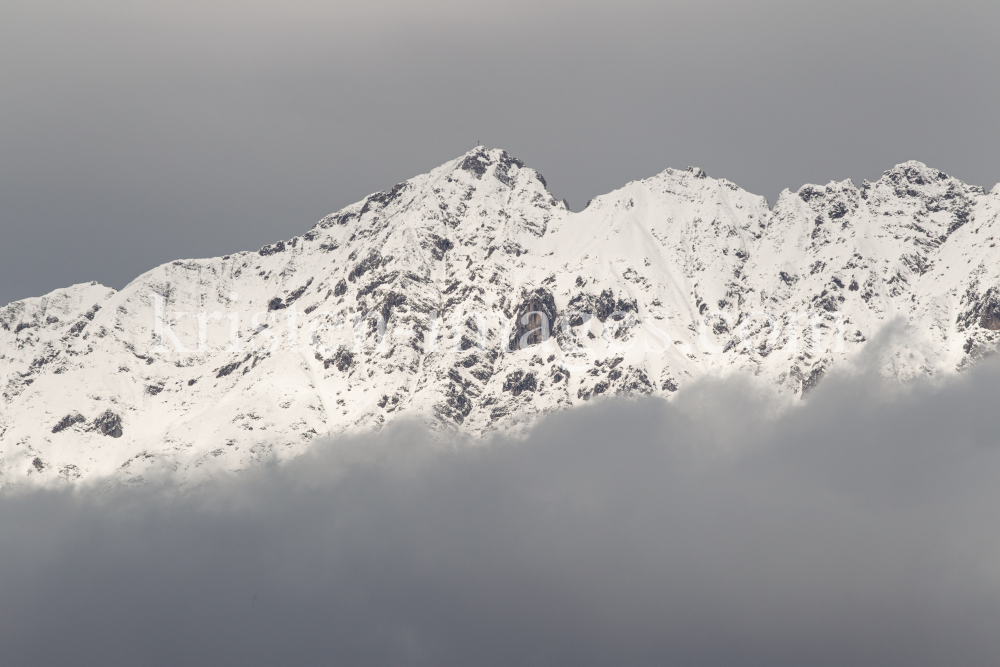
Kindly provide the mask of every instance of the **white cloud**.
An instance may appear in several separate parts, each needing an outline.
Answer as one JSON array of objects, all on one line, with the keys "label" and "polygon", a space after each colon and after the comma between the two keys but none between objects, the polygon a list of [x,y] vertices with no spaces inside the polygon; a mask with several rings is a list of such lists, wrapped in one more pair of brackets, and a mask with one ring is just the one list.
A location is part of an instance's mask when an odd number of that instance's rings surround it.
[{"label": "white cloud", "polygon": [[379,436],[329,443],[303,459],[181,492],[146,488],[117,493],[12,492],[0,502],[1,598],[0,641],[13,665],[144,661],[148,664],[534,664],[941,664],[995,664],[1000,654],[1000,546],[994,518],[1000,497],[1000,450],[993,418],[1000,382],[1000,369],[988,365],[953,380],[891,392],[869,376],[828,377],[803,405],[775,417],[747,385],[706,383],[675,401],[607,401],[545,419],[524,441],[453,447],[435,444],[415,426],[400,423]]}]

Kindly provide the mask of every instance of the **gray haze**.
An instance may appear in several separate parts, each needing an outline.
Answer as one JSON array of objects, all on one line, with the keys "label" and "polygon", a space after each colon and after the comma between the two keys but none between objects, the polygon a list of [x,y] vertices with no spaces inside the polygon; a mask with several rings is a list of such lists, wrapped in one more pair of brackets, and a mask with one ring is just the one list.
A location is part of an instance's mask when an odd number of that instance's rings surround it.
[{"label": "gray haze", "polygon": [[550,416],[523,441],[453,448],[432,444],[417,426],[398,423],[382,435],[327,443],[297,460],[181,493],[151,485],[132,491],[6,491],[0,503],[0,636],[5,665],[431,665],[770,665],[996,665],[1000,660],[1000,538],[1000,444],[995,425],[1000,368],[992,364],[940,384],[890,390],[875,379],[828,377],[803,404],[776,419],[766,417],[768,401],[753,384],[701,382],[683,390],[671,404],[659,400],[613,401]]},{"label": "gray haze", "polygon": [[251,249],[300,233],[325,214],[457,156],[480,141],[506,149],[546,175],[552,191],[578,211],[589,198],[668,167],[696,165],[773,200],[782,188],[835,179],[874,179],[893,164],[915,158],[987,189],[1000,179],[1000,50],[996,45],[1000,6],[995,0],[943,2],[605,2],[270,2],[180,0],[152,3],[6,0],[0,35],[0,304],[92,279],[117,288],[161,262]]}]

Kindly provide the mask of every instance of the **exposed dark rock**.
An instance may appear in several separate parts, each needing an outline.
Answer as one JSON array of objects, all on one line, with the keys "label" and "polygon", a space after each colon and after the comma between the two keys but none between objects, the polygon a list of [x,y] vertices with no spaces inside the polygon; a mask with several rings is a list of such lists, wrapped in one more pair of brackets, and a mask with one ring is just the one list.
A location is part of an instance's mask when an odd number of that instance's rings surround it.
[{"label": "exposed dark rock", "polygon": [[[582,293],[571,298],[567,310],[571,312],[579,311],[585,313],[592,313],[602,324],[617,311],[619,315],[613,318],[617,321],[623,319],[625,313],[638,313],[638,306],[636,300],[620,298],[616,300],[610,289],[606,289],[598,296],[586,293]],[[583,321],[582,317],[575,315],[570,322],[570,326],[579,326]]]},{"label": "exposed dark rock", "polygon": [[488,167],[493,164],[488,154],[483,151],[478,151],[465,157],[465,158],[459,166],[460,169],[470,172],[480,179],[485,174]]},{"label": "exposed dark rock", "polygon": [[520,370],[509,373],[506,377],[503,386],[503,391],[510,392],[513,396],[517,396],[526,391],[534,392],[537,387],[535,375],[531,372],[526,373]]},{"label": "exposed dark rock", "polygon": [[112,411],[107,410],[95,419],[92,429],[100,431],[103,435],[118,438],[122,437],[123,433],[121,417]]},{"label": "exposed dark rock", "polygon": [[615,310],[615,302],[613,294],[610,289],[605,289],[596,299],[594,304],[595,310],[595,315],[600,322],[604,323],[607,319]]},{"label": "exposed dark rock", "polygon": [[74,412],[63,417],[52,429],[52,433],[58,433],[72,427],[77,424],[84,423],[87,419],[80,414]]},{"label": "exposed dark rock", "polygon": [[[229,375],[236,370],[237,370],[242,363],[242,361],[236,361],[224,366],[218,370],[216,378],[221,378]],[[189,382],[189,384],[193,384],[193,382]]]},{"label": "exposed dark rock", "polygon": [[730,333],[729,327],[726,321],[722,316],[718,316],[717,320],[715,322],[712,326],[712,330],[715,335],[720,336]]},{"label": "exposed dark rock", "polygon": [[825,189],[812,185],[806,185],[799,189],[798,195],[803,201],[808,202],[812,201],[814,199],[825,197]]},{"label": "exposed dark rock", "polygon": [[394,310],[406,304],[407,300],[405,295],[391,290],[383,295],[374,305],[374,309],[380,313],[383,322],[388,322]]},{"label": "exposed dark rock", "polygon": [[996,288],[990,288],[980,297],[973,288],[969,288],[961,301],[967,305],[966,310],[957,317],[958,330],[963,331],[976,324],[985,329],[993,331],[1000,330],[1000,291]]},{"label": "exposed dark rock", "polygon": [[399,272],[383,272],[372,277],[371,281],[367,284],[359,289],[356,294],[356,299],[359,301],[364,297],[372,293],[380,287],[384,285],[393,283],[399,276]]},{"label": "exposed dark rock", "polygon": [[570,315],[569,326],[580,326],[584,321],[584,317],[577,313],[585,313],[593,315],[602,323],[616,310],[617,305],[611,290],[604,290],[598,297],[586,292],[573,296],[568,303],[567,310]]},{"label": "exposed dark rock", "polygon": [[447,391],[447,395],[446,404],[447,408],[439,411],[442,416],[446,415],[457,423],[462,424],[473,408],[473,402],[467,394],[465,388],[460,385],[450,384]]},{"label": "exposed dark rock", "polygon": [[377,206],[379,209],[383,209],[390,203],[397,198],[406,187],[406,183],[399,183],[393,187],[390,191],[384,192],[378,192],[371,195],[367,198],[360,211],[360,215],[363,215]]},{"label": "exposed dark rock", "polygon": [[952,222],[949,226],[947,233],[950,234],[962,226],[969,222],[971,214],[971,205],[965,201],[965,205],[953,211],[952,216]]},{"label": "exposed dark rock", "polygon": [[812,369],[808,376],[804,377],[802,381],[802,397],[805,397],[810,391],[816,387],[825,375],[825,369],[821,364]]},{"label": "exposed dark rock", "polygon": [[919,275],[926,273],[933,265],[924,256],[919,253],[914,253],[909,255],[905,255],[901,258],[903,262],[910,270]]},{"label": "exposed dark rock", "polygon": [[348,281],[353,282],[367,272],[378,267],[382,260],[381,254],[377,250],[372,250],[366,258],[356,265],[348,275]]},{"label": "exposed dark rock", "polygon": [[841,201],[836,201],[829,208],[828,214],[831,219],[839,219],[844,217],[849,210],[847,205]]},{"label": "exposed dark rock", "polygon": [[523,247],[518,243],[513,241],[507,241],[504,243],[503,248],[505,253],[509,255],[513,254],[519,257],[523,254],[527,254],[528,250]]},{"label": "exposed dark rock", "polygon": [[498,160],[498,164],[505,172],[510,170],[514,167],[523,168],[525,164],[521,160],[508,154],[506,151],[501,151]]},{"label": "exposed dark rock", "polygon": [[[301,286],[295,290],[291,292],[285,300],[283,305],[279,306],[279,308],[284,308],[290,305],[301,297],[312,283],[314,279],[310,277],[305,285]],[[270,310],[270,303],[269,308]]]},{"label": "exposed dark rock", "polygon": [[[632,394],[649,394],[655,391],[654,385],[650,381],[647,375],[641,369],[629,366],[620,387],[622,392]],[[612,374],[608,374],[610,380]]]},{"label": "exposed dark rock", "polygon": [[993,331],[1000,330],[1000,300],[994,298],[984,306],[982,315],[980,321],[980,326],[985,329]]},{"label": "exposed dark rock", "polygon": [[351,368],[354,362],[354,354],[344,349],[339,349],[332,359],[328,359],[324,361],[324,368],[327,369],[334,365],[340,372],[346,372]]},{"label": "exposed dark rock", "polygon": [[391,412],[396,409],[400,401],[400,397],[397,393],[391,396],[383,394],[377,402],[377,406],[384,409],[388,412]]},{"label": "exposed dark rock", "polygon": [[262,248],[258,251],[261,256],[267,256],[275,254],[284,251],[286,247],[284,241],[279,241],[272,245],[267,245]]},{"label": "exposed dark rock", "polygon": [[292,304],[302,296],[314,280],[310,278],[305,285],[301,286],[292,292],[285,298],[275,297],[268,302],[268,310],[278,310],[286,308]]},{"label": "exposed dark rock", "polygon": [[518,168],[523,167],[523,163],[519,160],[510,156],[506,152],[502,152],[499,160],[494,172],[495,177],[501,182],[509,188],[513,188],[515,184],[514,177],[511,172]]},{"label": "exposed dark rock", "polygon": [[432,244],[430,251],[433,258],[438,261],[443,260],[446,252],[454,248],[454,244],[448,239],[431,234],[430,237]]},{"label": "exposed dark rock", "polygon": [[814,299],[814,306],[819,309],[829,312],[836,312],[838,309],[838,301],[831,295],[824,294],[820,297]]},{"label": "exposed dark rock", "polygon": [[537,288],[530,291],[523,292],[521,303],[514,311],[515,325],[514,334],[510,342],[511,349],[520,349],[543,342],[549,338],[552,328],[556,322],[556,310],[554,298],[550,292],[544,288]]},{"label": "exposed dark rock", "polygon": [[779,272],[779,277],[785,284],[790,286],[797,282],[798,277],[790,274],[784,271]]},{"label": "exposed dark rock", "polygon": [[485,383],[493,376],[493,370],[492,366],[486,365],[471,368],[469,372],[472,376],[481,382]]},{"label": "exposed dark rock", "polygon": [[459,372],[457,368],[452,368],[448,371],[447,375],[450,380],[460,386],[466,388],[472,384],[471,382],[462,377],[461,373]]},{"label": "exposed dark rock", "polygon": [[351,219],[357,217],[357,214],[349,211],[342,211],[326,217],[316,225],[322,228],[328,228],[335,225],[345,225]]},{"label": "exposed dark rock", "polygon": [[38,457],[35,457],[32,462],[32,464],[36,470],[41,471],[46,467],[42,460]]}]

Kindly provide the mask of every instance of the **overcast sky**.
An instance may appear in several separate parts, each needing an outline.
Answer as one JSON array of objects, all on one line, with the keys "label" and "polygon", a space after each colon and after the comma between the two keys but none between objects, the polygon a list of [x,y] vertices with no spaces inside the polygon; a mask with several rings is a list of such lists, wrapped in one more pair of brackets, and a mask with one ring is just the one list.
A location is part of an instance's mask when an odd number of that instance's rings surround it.
[{"label": "overcast sky", "polygon": [[994,1],[684,2],[463,2],[176,0],[170,2],[6,0],[0,35],[0,304],[92,279],[117,288],[161,262],[252,249],[302,232],[327,213],[454,158],[480,141],[516,154],[545,175],[553,192],[578,211],[589,198],[669,167],[701,166],[773,201],[782,188],[846,178],[873,180],[894,164],[914,158],[989,189],[1000,177],[1000,48],[1000,4]]},{"label": "overcast sky", "polygon": [[381,434],[321,444],[299,459],[177,493],[154,483],[126,492],[102,488],[44,492],[7,489],[0,495],[0,636],[4,664],[42,667],[107,665],[190,666],[354,665],[501,666],[519,665],[868,666],[1000,665],[1000,533],[1000,454],[995,425],[1000,368],[988,365],[943,382],[887,387],[869,377],[828,376],[807,400],[774,421],[758,384],[701,380],[683,389],[675,400],[607,401],[550,416],[523,442],[494,442],[488,447],[441,447],[412,425],[398,422]]}]

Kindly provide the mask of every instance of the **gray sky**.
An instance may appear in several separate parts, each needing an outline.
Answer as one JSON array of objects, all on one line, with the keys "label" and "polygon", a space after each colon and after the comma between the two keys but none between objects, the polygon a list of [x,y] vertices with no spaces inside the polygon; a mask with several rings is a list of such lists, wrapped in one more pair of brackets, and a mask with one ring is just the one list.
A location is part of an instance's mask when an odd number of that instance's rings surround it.
[{"label": "gray sky", "polygon": [[849,177],[874,179],[895,163],[915,158],[987,189],[1000,179],[1000,50],[996,46],[1000,7],[994,0],[943,2],[669,2],[361,2],[185,0],[168,2],[6,0],[0,33],[0,304],[91,279],[117,288],[164,261],[250,249],[302,232],[323,215],[454,157],[481,142],[509,150],[545,175],[553,192],[577,210],[591,197],[668,167],[700,166],[773,200],[782,188]]},{"label": "gray sky", "polygon": [[0,639],[6,664],[43,667],[106,665],[486,665],[690,665],[694,666],[993,665],[1000,663],[1000,554],[996,510],[1000,503],[1000,453],[994,424],[1000,369],[993,363],[942,383],[887,387],[871,377],[827,377],[802,405],[770,421],[758,385],[705,380],[688,387],[673,401],[610,401],[549,416],[523,443],[497,442],[489,447],[434,448],[421,430],[399,422],[381,435],[322,444],[300,459],[204,486],[179,497],[150,486],[116,495],[97,489],[63,492],[6,491],[0,499]]}]

